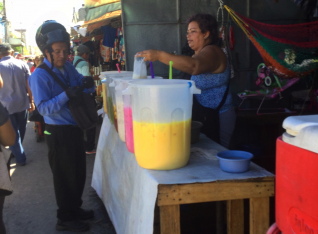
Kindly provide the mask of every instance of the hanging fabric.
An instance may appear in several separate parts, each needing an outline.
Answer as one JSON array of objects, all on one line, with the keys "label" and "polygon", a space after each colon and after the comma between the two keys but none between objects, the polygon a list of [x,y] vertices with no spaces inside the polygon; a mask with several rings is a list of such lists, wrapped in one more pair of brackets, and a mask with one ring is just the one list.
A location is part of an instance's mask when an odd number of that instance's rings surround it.
[{"label": "hanging fabric", "polygon": [[314,22],[290,25],[274,25],[258,22],[243,16],[235,12],[227,6],[224,7],[229,13],[232,18],[244,32],[258,50],[263,59],[266,66],[278,76],[285,78],[302,77],[312,72],[318,68],[318,21]]}]

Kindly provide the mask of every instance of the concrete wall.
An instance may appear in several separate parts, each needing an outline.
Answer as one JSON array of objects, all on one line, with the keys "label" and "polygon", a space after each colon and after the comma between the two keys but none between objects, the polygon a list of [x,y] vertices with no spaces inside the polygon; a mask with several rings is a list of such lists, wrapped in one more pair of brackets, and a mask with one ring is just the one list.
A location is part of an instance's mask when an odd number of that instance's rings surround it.
[{"label": "concrete wall", "polygon": [[[171,52],[175,51],[180,55],[182,46],[186,43],[186,32],[187,28],[186,21],[188,17],[196,13],[209,13],[216,16],[219,5],[218,0],[121,0],[122,4],[122,13],[126,51],[127,65],[127,70],[133,70],[134,54],[140,51],[148,49],[156,49]],[[292,0],[279,0],[278,4],[272,0],[224,0],[224,4],[243,15],[258,21],[270,24],[292,24],[304,21],[305,17],[301,11]],[[253,89],[256,77],[256,69],[258,64],[262,62],[262,59],[257,51],[237,25],[234,25],[235,36],[236,42],[235,49],[232,53],[233,63],[235,70],[235,77],[231,81],[231,92],[235,94],[246,89]],[[168,66],[155,61],[154,66],[155,74],[161,76],[168,76]],[[227,23],[228,17],[227,11],[224,9],[224,23]],[[235,96],[235,104],[239,104],[240,99]],[[178,76],[178,71],[174,69],[174,76]],[[222,19],[220,14],[218,19],[220,25]]]}]

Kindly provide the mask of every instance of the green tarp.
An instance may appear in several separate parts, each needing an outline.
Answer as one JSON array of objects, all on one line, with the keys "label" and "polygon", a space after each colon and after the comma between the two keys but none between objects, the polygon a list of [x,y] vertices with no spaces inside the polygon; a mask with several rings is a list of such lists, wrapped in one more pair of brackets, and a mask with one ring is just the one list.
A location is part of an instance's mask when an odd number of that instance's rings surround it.
[{"label": "green tarp", "polygon": [[90,21],[98,18],[109,12],[118,11],[116,10],[121,10],[121,4],[122,3],[119,2],[115,3],[109,4],[94,8],[90,9],[89,10],[86,16],[85,21]]}]

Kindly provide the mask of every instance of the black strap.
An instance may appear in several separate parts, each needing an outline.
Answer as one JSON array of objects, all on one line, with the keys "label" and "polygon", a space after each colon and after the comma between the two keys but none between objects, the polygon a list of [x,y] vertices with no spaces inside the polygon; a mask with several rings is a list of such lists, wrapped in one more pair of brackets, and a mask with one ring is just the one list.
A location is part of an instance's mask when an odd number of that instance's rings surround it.
[{"label": "black strap", "polygon": [[78,59],[74,65],[75,69],[79,63],[83,61],[84,61],[86,60],[79,58],[81,59]]},{"label": "black strap", "polygon": [[40,68],[41,68],[47,71],[53,78],[64,90],[68,89],[67,85],[50,69],[47,65],[48,64],[43,63],[37,67]]}]

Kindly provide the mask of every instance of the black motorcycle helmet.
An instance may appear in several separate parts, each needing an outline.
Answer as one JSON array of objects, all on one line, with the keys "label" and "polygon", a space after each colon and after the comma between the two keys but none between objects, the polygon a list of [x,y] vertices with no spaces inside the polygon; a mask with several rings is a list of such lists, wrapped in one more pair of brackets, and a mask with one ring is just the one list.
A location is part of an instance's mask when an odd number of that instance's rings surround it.
[{"label": "black motorcycle helmet", "polygon": [[45,50],[47,49],[50,54],[51,62],[52,60],[52,65],[51,69],[53,69],[53,57],[52,52],[53,52],[52,48],[52,44],[56,42],[65,42],[68,46],[69,50],[67,51],[70,51],[70,36],[67,32],[64,26],[58,23],[54,20],[48,20],[43,23],[38,29],[36,35],[36,42],[39,48],[45,57],[46,57]]}]

